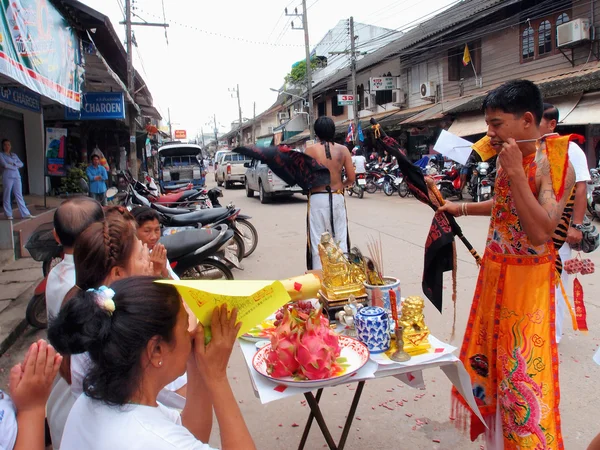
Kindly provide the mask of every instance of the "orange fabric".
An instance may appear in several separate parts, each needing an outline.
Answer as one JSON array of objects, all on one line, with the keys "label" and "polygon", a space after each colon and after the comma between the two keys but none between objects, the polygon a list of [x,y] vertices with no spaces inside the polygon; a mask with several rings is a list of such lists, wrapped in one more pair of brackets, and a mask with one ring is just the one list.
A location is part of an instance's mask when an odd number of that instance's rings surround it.
[{"label": "orange fabric", "polygon": [[[564,449],[560,426],[559,401],[558,355],[555,339],[555,251],[552,241],[540,246],[533,246],[522,229],[517,214],[506,173],[500,168],[498,174],[488,240],[460,356],[471,378],[474,394],[487,425],[494,431],[497,409],[501,418],[505,449]],[[458,392],[453,388],[453,394],[458,422],[464,424],[466,419],[471,418],[471,435],[473,439],[486,430],[472,413]],[[536,195],[534,154],[524,159],[524,170],[530,180],[531,189]]]},{"label": "orange fabric", "polygon": [[568,152],[569,143],[571,139],[571,135],[564,136],[551,136],[545,139],[547,157],[550,164],[550,173],[554,192],[558,201],[561,199],[564,194],[566,177],[569,165]]},{"label": "orange fabric", "polygon": [[496,155],[496,151],[494,149],[491,145],[491,141],[489,136],[485,136],[485,137],[481,139],[472,145],[472,149],[476,151],[479,155],[481,157],[482,161],[486,161]]}]

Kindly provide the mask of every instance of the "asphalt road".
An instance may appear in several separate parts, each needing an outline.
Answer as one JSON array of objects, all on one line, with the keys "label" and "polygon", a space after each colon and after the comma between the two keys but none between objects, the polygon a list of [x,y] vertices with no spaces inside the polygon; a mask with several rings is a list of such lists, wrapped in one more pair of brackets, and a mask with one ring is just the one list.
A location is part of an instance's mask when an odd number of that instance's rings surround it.
[{"label": "asphalt road", "polygon": [[[433,369],[423,373],[427,388],[422,391],[411,389],[394,378],[370,381],[366,384],[346,446],[348,450],[381,448],[456,449],[480,449],[481,442],[472,443],[461,434],[450,419],[450,383],[440,369]],[[432,214],[430,209],[411,198],[389,197],[379,192],[363,199],[347,198],[351,242],[367,253],[367,243],[371,237],[381,239],[384,250],[384,272],[401,280],[402,295],[422,295],[421,284],[424,245]],[[597,406],[600,402],[600,391],[594,387],[600,377],[600,369],[591,359],[600,342],[600,291],[597,274],[580,277],[585,293],[590,332],[584,335],[568,329],[560,345],[561,410],[565,449],[584,449],[600,429]],[[305,233],[306,197],[297,196],[262,205],[257,198],[247,199],[243,188],[224,190],[223,204],[232,201],[251,217],[260,237],[256,252],[243,262],[244,270],[234,272],[237,279],[279,279],[301,274],[305,271]],[[289,449],[297,447],[309,410],[301,396],[263,405],[254,395],[248,372],[240,351],[236,347],[231,359],[229,375],[242,412],[259,449]],[[460,347],[467,319],[478,271],[473,259],[463,245],[457,242],[459,263],[458,272],[457,334],[453,344]],[[324,391],[321,406],[334,438],[338,438],[354,393],[355,385],[345,385]],[[447,275],[444,311],[441,315],[429,303],[426,308],[426,321],[433,335],[449,342],[452,326],[451,282]],[[487,218],[470,217],[458,219],[465,235],[479,252],[483,252],[488,223]],[[5,386],[7,371],[22,355],[30,341],[44,332],[26,334],[0,362],[0,386]],[[326,445],[315,422],[312,428],[306,449],[319,449]],[[216,424],[211,441],[214,446],[220,445]],[[600,268],[600,251],[590,256]]]}]

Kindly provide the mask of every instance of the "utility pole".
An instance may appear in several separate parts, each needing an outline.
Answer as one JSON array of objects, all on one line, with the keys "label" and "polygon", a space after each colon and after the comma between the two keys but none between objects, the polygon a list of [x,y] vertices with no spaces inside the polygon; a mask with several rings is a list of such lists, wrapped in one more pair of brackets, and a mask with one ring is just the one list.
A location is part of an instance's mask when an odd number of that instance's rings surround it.
[{"label": "utility pole", "polygon": [[243,144],[242,122],[242,112],[241,108],[240,97],[239,84],[237,84],[236,88],[230,89],[230,92],[232,92],[232,96],[233,98],[234,94],[237,96],[238,108],[239,118],[238,139],[238,146],[242,146]]},{"label": "utility pole", "polygon": [[169,132],[170,140],[173,140],[172,130],[172,126],[170,112],[170,108],[168,108],[168,122]]},{"label": "utility pole", "polygon": [[255,145],[256,143],[256,121],[255,123],[256,117],[256,102],[254,102],[253,105],[253,115],[252,134],[252,145]]},{"label": "utility pole", "polygon": [[205,148],[205,143],[203,129],[201,126],[201,133],[202,147],[204,151]]},{"label": "utility pole", "polygon": [[358,125],[359,121],[358,112],[358,98],[356,74],[356,67],[357,55],[367,53],[365,52],[356,51],[355,42],[358,37],[354,35],[354,22],[353,17],[350,17],[349,22],[349,35],[351,43],[351,49],[348,51],[337,51],[329,52],[330,55],[342,55],[340,54],[350,55],[353,96],[354,97],[353,104],[353,117],[354,131],[355,135],[353,137],[355,144],[358,139]]},{"label": "utility pole", "polygon": [[354,21],[352,15],[349,20],[349,26],[351,45],[351,71],[352,75],[353,97],[353,106],[354,137],[354,142],[356,146],[358,139],[358,126],[359,122],[358,113],[358,96],[356,74],[356,56],[355,43],[356,37],[354,33]]},{"label": "utility pole", "polygon": [[314,140],[315,137],[314,132],[313,99],[312,86],[312,73],[310,55],[310,47],[308,27],[307,13],[306,0],[302,0],[302,14],[299,14],[295,8],[294,14],[288,14],[287,8],[285,8],[285,15],[288,16],[302,17],[302,27],[295,27],[292,21],[292,29],[299,30],[304,30],[305,45],[306,65],[307,92],[308,98],[308,123],[310,134],[310,139]]},{"label": "utility pole", "polygon": [[[127,62],[127,89],[130,95],[132,102],[135,102],[135,81],[133,63],[133,55],[132,51],[133,43],[133,36],[132,27],[135,25],[162,27],[166,29],[169,25],[164,23],[132,22],[132,2],[135,0],[125,0],[125,21],[119,23],[126,25],[126,40]],[[129,150],[130,170],[135,180],[138,178],[137,158],[136,137],[136,116],[135,105],[131,105],[129,109],[129,129],[130,135],[129,139],[130,143]]]}]

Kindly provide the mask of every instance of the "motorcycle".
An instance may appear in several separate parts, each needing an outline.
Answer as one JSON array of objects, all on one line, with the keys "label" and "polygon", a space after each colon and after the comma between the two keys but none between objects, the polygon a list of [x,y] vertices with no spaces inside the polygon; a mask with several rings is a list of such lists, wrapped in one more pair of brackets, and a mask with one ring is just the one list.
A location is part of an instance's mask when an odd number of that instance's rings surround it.
[{"label": "motorcycle", "polygon": [[190,279],[215,280],[220,279],[233,280],[234,276],[228,266],[230,264],[235,266],[238,258],[229,250],[229,244],[235,236],[234,232],[225,225],[218,225],[213,228],[205,229],[184,230],[177,233],[161,237],[159,242],[165,246],[172,270],[182,279]]},{"label": "motorcycle", "polygon": [[356,174],[356,178],[354,183],[351,187],[347,188],[347,191],[350,197],[355,193],[359,199],[364,197],[365,187],[367,183],[366,180],[366,174],[362,173],[360,174]]},{"label": "motorcycle", "polygon": [[25,315],[28,323],[33,327],[43,329],[48,326],[46,307],[45,292],[48,275],[53,267],[62,261],[64,255],[62,246],[55,239],[53,233],[53,223],[46,223],[37,228],[31,236],[25,246],[34,260],[43,262],[42,269],[44,279],[35,287],[33,295],[27,306]]},{"label": "motorcycle", "polygon": [[598,169],[592,168],[590,170],[591,180],[587,184],[587,205],[588,213],[591,215],[592,219],[600,219],[600,175]]},{"label": "motorcycle", "polygon": [[133,186],[136,191],[148,199],[152,203],[158,203],[167,206],[181,206],[186,207],[199,205],[202,208],[208,208],[212,206],[207,203],[207,198],[204,191],[198,191],[194,189],[172,192],[165,194],[161,194],[155,182],[149,177],[152,182],[147,186],[133,178],[129,172],[123,172],[130,186]]},{"label": "motorcycle", "polygon": [[[488,177],[488,173],[492,173],[490,170],[490,164],[487,162],[479,162],[473,172],[473,174],[469,188],[469,193],[472,197],[474,202],[479,202],[489,200],[492,196],[492,187]],[[484,186],[483,181],[487,179],[487,182]]]},{"label": "motorcycle", "polygon": [[443,178],[436,181],[436,185],[441,194],[444,199],[455,196],[462,200],[462,193],[460,183],[460,177],[459,172],[456,166],[452,166],[452,168],[446,172]]}]

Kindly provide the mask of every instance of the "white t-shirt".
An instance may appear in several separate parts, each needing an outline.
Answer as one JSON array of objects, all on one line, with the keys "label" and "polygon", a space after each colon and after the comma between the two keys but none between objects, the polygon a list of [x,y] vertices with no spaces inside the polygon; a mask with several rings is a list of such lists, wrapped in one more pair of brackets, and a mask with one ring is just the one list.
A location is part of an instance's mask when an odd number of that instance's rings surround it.
[{"label": "white t-shirt", "polygon": [[355,173],[360,174],[365,173],[366,171],[366,159],[364,156],[360,155],[358,156],[352,156],[352,161],[355,167]]},{"label": "white t-shirt", "polygon": [[57,316],[65,296],[76,284],[76,279],[74,261],[72,254],[65,254],[63,260],[51,270],[48,276],[45,294],[46,298],[47,312],[48,318]]},{"label": "white t-shirt", "polygon": [[85,395],[81,395],[75,403],[68,418],[60,450],[78,450],[82,449],[91,450],[161,450],[171,449],[190,450],[212,450],[210,446],[199,441],[182,424],[180,415],[177,411],[170,409],[159,403],[157,407],[152,407],[140,405],[128,405],[121,407],[113,407],[91,399]]},{"label": "white t-shirt", "polygon": [[0,390],[0,450],[12,450],[15,444],[18,430],[16,418],[16,409],[14,404],[7,394]]},{"label": "white t-shirt", "polygon": [[573,166],[575,173],[576,178],[576,182],[590,181],[591,179],[586,156],[583,150],[574,142],[569,142],[568,155],[570,161]]}]

